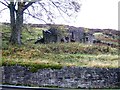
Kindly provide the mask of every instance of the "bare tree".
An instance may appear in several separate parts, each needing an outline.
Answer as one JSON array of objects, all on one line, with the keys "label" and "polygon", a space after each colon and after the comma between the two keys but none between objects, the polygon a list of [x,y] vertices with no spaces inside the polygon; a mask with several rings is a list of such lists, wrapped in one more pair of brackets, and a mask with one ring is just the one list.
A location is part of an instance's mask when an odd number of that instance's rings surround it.
[{"label": "bare tree", "polygon": [[[21,45],[22,44],[21,39],[21,34],[23,25],[24,17],[25,14],[29,15],[29,16],[45,22],[45,18],[51,22],[53,21],[53,19],[57,18],[55,14],[59,14],[60,15],[64,18],[64,15],[68,15],[66,16],[71,17],[76,14],[75,13],[79,12],[81,4],[80,6],[79,2],[81,1],[77,0],[79,1],[73,0],[1,0],[0,3],[1,4],[3,4],[6,8],[2,9],[0,12],[6,9],[7,8],[8,8],[10,12],[10,18],[11,32],[10,43],[15,44]],[[42,17],[44,16],[45,16],[43,20]]]}]

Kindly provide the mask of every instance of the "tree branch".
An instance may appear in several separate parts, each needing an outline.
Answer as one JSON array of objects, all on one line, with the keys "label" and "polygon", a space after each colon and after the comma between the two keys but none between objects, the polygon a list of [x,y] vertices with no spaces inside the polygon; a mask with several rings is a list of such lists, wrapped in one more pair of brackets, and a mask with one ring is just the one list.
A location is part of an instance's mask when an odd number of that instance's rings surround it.
[{"label": "tree branch", "polygon": [[25,10],[34,3],[36,2],[29,2],[28,4],[24,6],[23,11]]},{"label": "tree branch", "polygon": [[4,5],[9,8],[9,6],[3,2],[1,0],[0,3]]},{"label": "tree branch", "polygon": [[9,3],[7,1],[9,0],[4,0],[9,6]]},{"label": "tree branch", "polygon": [[48,23],[46,21],[35,16],[29,13],[24,12],[24,14],[26,14],[36,19],[41,20],[46,23]]},{"label": "tree branch", "polygon": [[39,6],[40,4],[42,8],[47,12],[49,11],[39,2],[38,1]]},{"label": "tree branch", "polygon": [[5,10],[9,8],[5,8],[1,10],[0,9],[0,13]]},{"label": "tree branch", "polygon": [[61,11],[69,16],[69,15],[58,6],[52,1],[51,1],[54,6],[55,6],[62,17],[65,21],[66,21],[66,20],[62,14]]}]

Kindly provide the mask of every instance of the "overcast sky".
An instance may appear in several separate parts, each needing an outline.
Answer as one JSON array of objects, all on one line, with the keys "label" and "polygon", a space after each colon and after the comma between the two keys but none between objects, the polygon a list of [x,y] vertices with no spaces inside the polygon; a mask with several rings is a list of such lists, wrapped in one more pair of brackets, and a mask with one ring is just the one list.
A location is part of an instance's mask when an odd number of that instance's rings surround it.
[{"label": "overcast sky", "polygon": [[[75,26],[90,28],[95,28],[106,29],[104,28],[108,29],[106,28],[114,29],[118,29],[118,3],[120,0],[82,0],[82,5],[81,10],[78,15],[78,16],[75,21],[74,21],[70,23],[66,23],[67,24]],[[0,14],[0,22],[10,21],[9,20],[9,11],[7,10],[3,12],[1,16]],[[33,19],[29,20],[28,22],[36,23],[40,23],[41,22]],[[61,20],[56,20],[56,23],[60,24],[63,23],[65,24],[65,22],[64,21],[60,19]],[[4,7],[0,5],[0,9],[2,7]]]}]

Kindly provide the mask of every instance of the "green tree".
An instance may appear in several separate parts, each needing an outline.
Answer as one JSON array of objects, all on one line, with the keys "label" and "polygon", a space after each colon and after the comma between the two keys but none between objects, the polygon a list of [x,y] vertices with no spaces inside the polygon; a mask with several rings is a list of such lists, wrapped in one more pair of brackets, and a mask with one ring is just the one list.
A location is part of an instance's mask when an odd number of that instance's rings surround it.
[{"label": "green tree", "polygon": [[[39,20],[41,20],[45,22],[43,18],[42,20],[42,16],[45,16],[46,14],[47,21],[48,19],[51,23],[56,17],[55,16],[55,11],[52,10],[55,8],[56,8],[56,9],[63,18],[64,18],[63,14],[65,14],[70,17],[72,17],[75,13],[79,12],[81,4],[80,6],[79,2],[81,1],[77,0],[79,1],[73,0],[1,0],[0,3],[1,4],[2,4],[8,8],[10,12],[10,20],[11,32],[10,43],[15,44],[21,45],[22,44],[21,39],[21,35],[23,24],[24,19],[24,15],[27,14],[30,16]],[[4,9],[0,10],[2,11],[6,9],[5,7]],[[36,10],[40,9],[39,10],[39,11]]]}]

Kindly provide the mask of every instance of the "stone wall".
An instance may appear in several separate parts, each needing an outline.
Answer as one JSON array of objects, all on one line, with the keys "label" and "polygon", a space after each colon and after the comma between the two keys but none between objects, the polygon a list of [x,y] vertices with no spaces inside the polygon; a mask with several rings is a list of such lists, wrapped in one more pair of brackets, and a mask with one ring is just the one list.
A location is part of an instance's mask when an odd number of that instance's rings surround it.
[{"label": "stone wall", "polygon": [[73,39],[75,43],[76,42],[81,42],[86,41],[82,39],[86,39],[83,37],[85,37],[84,33],[84,29],[82,28],[78,28],[74,27],[67,29],[65,29],[67,30],[63,32],[56,28],[52,28],[52,26],[50,29],[43,31],[43,35],[44,43],[48,43],[59,42],[72,42]]},{"label": "stone wall", "polygon": [[43,35],[44,43],[51,43],[55,42],[53,43],[60,42],[62,38],[62,35],[59,34],[61,33],[59,29],[58,31],[56,28],[51,28],[49,29],[44,31],[43,29]]},{"label": "stone wall", "polygon": [[98,68],[94,68],[76,67],[63,67],[63,68],[58,70],[56,69],[40,69],[36,72],[30,72],[30,68],[19,66],[6,66],[2,67],[2,69],[3,83],[12,84],[28,85],[37,86],[52,86],[72,88],[113,88],[118,86],[118,84],[120,85],[118,82],[120,82],[120,68],[112,69]]}]

